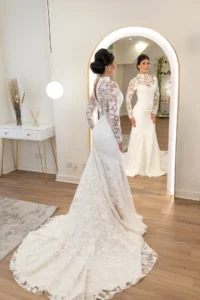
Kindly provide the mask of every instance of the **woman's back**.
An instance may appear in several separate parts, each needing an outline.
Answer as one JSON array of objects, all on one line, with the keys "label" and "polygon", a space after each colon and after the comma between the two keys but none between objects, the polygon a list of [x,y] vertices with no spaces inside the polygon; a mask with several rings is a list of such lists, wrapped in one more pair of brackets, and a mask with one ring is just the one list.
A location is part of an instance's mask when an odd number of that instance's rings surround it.
[{"label": "woman's back", "polygon": [[123,96],[116,82],[110,80],[110,77],[99,77],[96,81],[94,85],[94,89],[88,105],[86,114],[87,116],[88,122],[91,128],[95,126],[94,122],[93,111],[97,108],[99,112],[100,119],[107,118],[110,124],[114,134],[119,144],[122,141],[120,121],[119,112],[123,99]]},{"label": "woman's back", "polygon": [[119,88],[116,82],[112,81],[111,81],[109,77],[100,77],[97,81],[96,90],[96,94],[94,90],[94,92],[97,98],[97,105],[100,117],[107,115],[108,116],[113,115],[113,113],[117,110],[119,115],[119,110],[122,102],[123,100],[123,96],[119,89]]}]

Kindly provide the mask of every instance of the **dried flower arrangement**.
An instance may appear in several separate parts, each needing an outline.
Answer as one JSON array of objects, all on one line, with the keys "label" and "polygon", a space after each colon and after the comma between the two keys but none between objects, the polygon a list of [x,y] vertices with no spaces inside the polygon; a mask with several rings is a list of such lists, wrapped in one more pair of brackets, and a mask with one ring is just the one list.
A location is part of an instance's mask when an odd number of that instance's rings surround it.
[{"label": "dried flower arrangement", "polygon": [[21,114],[21,105],[23,104],[25,96],[25,91],[23,94],[22,99],[20,96],[19,88],[18,86],[17,79],[13,78],[14,79],[10,79],[9,83],[9,87],[11,96],[12,107],[13,106],[15,112],[17,123],[18,126],[22,125]]}]

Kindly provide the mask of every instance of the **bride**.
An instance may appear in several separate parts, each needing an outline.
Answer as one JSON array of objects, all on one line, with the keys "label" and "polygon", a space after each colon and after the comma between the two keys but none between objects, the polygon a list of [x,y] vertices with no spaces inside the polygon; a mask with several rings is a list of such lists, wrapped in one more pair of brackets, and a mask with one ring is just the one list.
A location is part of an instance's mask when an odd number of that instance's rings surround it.
[{"label": "bride", "polygon": [[[50,300],[106,300],[111,298],[117,293],[135,284],[149,272],[155,264],[157,257],[156,253],[145,243],[142,236],[146,231],[147,227],[142,221],[142,217],[136,213],[126,175],[124,171],[122,151],[122,140],[119,113],[120,106],[123,99],[122,95],[117,84],[109,79],[114,74],[116,66],[113,55],[105,49],[100,49],[95,56],[95,60],[91,65],[92,71],[96,74],[100,74],[95,83],[93,92],[87,108],[87,116],[89,124],[93,131],[93,148],[76,192],[68,214],[51,218],[41,227],[37,230],[29,233],[11,259],[10,267],[17,283],[27,290],[37,294],[44,292]],[[97,124],[94,124],[93,113],[96,108],[99,112],[100,118]]]},{"label": "bride", "polygon": [[[150,66],[150,61],[148,55],[143,54],[138,57],[137,64],[137,69],[140,71],[136,77],[131,80],[128,89],[126,99],[126,104],[129,117],[132,124],[132,127],[129,144],[127,153],[124,153],[124,159],[126,175],[134,177],[136,175],[155,177],[163,175],[167,173],[167,152],[163,151],[160,151],[155,130],[156,117],[159,101],[159,90],[156,76],[147,74]],[[137,93],[137,102],[134,108],[132,110],[131,100],[134,93]]]}]

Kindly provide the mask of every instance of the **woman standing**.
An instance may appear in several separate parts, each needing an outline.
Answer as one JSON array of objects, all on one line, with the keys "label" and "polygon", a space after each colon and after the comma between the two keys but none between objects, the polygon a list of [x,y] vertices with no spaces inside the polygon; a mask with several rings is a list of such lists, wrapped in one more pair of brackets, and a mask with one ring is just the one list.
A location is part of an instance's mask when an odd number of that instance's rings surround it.
[{"label": "woman standing", "polygon": [[[133,176],[137,175],[153,177],[161,176],[167,173],[167,152],[160,152],[155,129],[156,117],[159,101],[159,93],[157,80],[156,76],[148,74],[150,63],[149,57],[143,54],[138,57],[137,64],[137,68],[139,72],[137,76],[131,80],[128,89],[126,99],[126,104],[129,118],[133,126],[132,127],[128,149],[128,153],[124,153],[125,169],[127,176]],[[137,93],[137,102],[134,108],[132,110],[131,100],[134,93]]]},{"label": "woman standing", "polygon": [[[51,300],[106,300],[111,298],[117,293],[131,286],[147,275],[154,265],[157,257],[156,253],[145,243],[142,237],[147,228],[142,221],[142,217],[136,213],[132,197],[123,165],[121,134],[119,111],[123,98],[117,84],[109,79],[114,74],[116,66],[113,55],[105,49],[100,49],[95,56],[95,61],[91,64],[91,68],[94,73],[100,75],[95,83],[93,93],[88,104],[87,113],[88,122],[93,132],[93,148],[76,192],[68,214],[51,218],[49,222],[37,230],[29,233],[13,256],[10,267],[14,274],[15,280],[23,287],[29,291],[39,294],[44,291]],[[99,110],[100,118],[96,126],[92,114],[95,109]]]}]

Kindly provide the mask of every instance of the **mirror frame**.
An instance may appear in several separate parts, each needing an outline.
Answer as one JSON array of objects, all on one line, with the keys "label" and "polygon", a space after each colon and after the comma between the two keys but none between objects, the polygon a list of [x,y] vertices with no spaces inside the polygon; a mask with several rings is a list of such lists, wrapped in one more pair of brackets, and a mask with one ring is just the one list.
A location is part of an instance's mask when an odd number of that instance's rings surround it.
[{"label": "mirror frame", "polygon": [[[88,100],[92,90],[94,82],[96,77],[90,69],[90,64],[94,59],[94,55],[99,49],[104,48],[108,48],[112,44],[118,40],[123,38],[132,36],[134,37],[139,36],[147,38],[153,41],[159,45],[165,53],[168,58],[170,64],[171,70],[171,92],[170,109],[169,130],[168,153],[168,164],[167,187],[167,193],[170,197],[170,199],[174,199],[175,193],[175,185],[176,163],[177,132],[177,125],[179,102],[179,74],[180,70],[178,57],[171,43],[159,33],[151,29],[142,27],[126,27],[114,31],[106,35],[98,44],[93,51],[91,56],[89,60],[88,69]],[[90,150],[92,142],[91,130],[89,130],[89,144]]]}]

